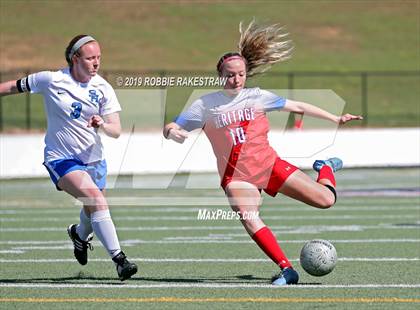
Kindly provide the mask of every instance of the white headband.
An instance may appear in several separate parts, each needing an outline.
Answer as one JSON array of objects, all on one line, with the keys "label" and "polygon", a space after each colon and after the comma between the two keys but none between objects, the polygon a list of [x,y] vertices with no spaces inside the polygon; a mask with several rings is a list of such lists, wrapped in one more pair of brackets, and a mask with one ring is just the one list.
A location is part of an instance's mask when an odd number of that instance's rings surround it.
[{"label": "white headband", "polygon": [[71,60],[74,55],[80,47],[87,43],[92,41],[96,41],[93,37],[89,36],[86,36],[81,38],[73,45],[69,54],[69,59]]}]

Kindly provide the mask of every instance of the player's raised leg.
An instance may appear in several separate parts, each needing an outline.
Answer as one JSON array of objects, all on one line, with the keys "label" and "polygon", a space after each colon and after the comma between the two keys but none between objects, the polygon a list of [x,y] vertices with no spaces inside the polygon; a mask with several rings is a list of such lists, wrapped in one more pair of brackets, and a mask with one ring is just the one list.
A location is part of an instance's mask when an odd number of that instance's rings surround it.
[{"label": "player's raised leg", "polygon": [[289,176],[280,189],[279,192],[293,198],[315,207],[325,209],[330,207],[335,204],[336,198],[336,190],[335,192],[336,183],[334,173],[342,168],[343,164],[339,158],[332,158],[324,161],[320,160],[315,161],[313,167],[319,174],[316,182],[307,175],[301,171],[297,170]]}]

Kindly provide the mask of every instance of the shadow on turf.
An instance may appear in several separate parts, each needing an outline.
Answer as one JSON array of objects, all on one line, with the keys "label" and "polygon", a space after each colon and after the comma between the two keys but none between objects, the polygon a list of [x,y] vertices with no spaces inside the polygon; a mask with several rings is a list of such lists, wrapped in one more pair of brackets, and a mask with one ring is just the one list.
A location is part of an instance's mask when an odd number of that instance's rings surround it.
[{"label": "shadow on turf", "polygon": [[[135,277],[130,279],[129,281],[143,281],[154,282],[177,283],[203,283],[207,282],[224,283],[236,283],[240,280],[264,282],[268,279],[264,278],[258,278],[251,275],[237,275],[239,276],[225,277],[216,277],[208,278],[210,277],[202,278],[162,278],[140,277]],[[115,277],[96,277],[81,273],[71,277],[44,278],[14,279],[1,279],[0,283],[40,283],[38,282],[47,283],[55,283],[80,282],[80,280],[99,281],[103,284],[103,281],[109,281],[113,282],[119,280]]]},{"label": "shadow on turf", "polygon": [[[251,284],[256,282],[260,284],[265,283],[269,283],[267,278],[256,277],[252,275],[238,275],[234,276],[214,277],[192,278],[162,278],[140,277],[136,277],[132,278],[126,282],[140,281],[164,283],[220,283],[227,284],[244,283],[244,281]],[[80,279],[84,283],[92,283],[91,281],[99,282],[104,284],[104,281],[110,282],[106,284],[112,284],[119,285],[121,282],[117,278],[103,277],[96,277],[87,275],[83,273],[79,273],[78,275],[71,277],[45,278],[15,279],[1,279],[0,283],[43,283],[52,284],[81,283]],[[299,283],[299,285],[320,285],[323,283]]]},{"label": "shadow on turf", "polygon": [[[115,283],[111,283],[117,280],[118,282],[118,278],[114,277],[113,278],[109,277],[97,277],[87,274],[83,272],[80,272],[76,275],[71,277],[67,277],[47,278],[49,277],[41,278],[19,279],[0,279],[0,283],[46,283],[50,284],[52,283],[56,284],[61,283],[59,284],[74,283],[93,283],[90,281],[100,281],[101,283],[104,281],[110,281],[109,285],[110,284],[117,284],[121,282]],[[79,281],[81,280],[90,280],[88,281]]]},{"label": "shadow on turf", "polygon": [[143,281],[154,282],[177,283],[233,283],[237,283],[244,282],[238,280],[245,280],[251,282],[262,282],[262,281],[266,282],[267,278],[254,277],[253,275],[238,275],[236,276],[210,277],[186,278],[170,278],[142,277],[137,279]]}]

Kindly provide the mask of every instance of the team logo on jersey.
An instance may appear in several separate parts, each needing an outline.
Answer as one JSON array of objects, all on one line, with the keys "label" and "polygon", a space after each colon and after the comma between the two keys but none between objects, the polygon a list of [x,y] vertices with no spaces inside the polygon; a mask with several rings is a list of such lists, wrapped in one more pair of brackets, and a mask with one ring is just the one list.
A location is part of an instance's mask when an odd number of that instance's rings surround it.
[{"label": "team logo on jersey", "polygon": [[94,103],[100,104],[103,99],[103,95],[102,98],[100,98],[100,94],[97,94],[96,90],[89,90],[89,93],[90,101]]},{"label": "team logo on jersey", "polygon": [[214,120],[216,128],[221,128],[237,122],[250,121],[255,120],[255,112],[254,108],[244,108],[246,109],[241,109],[237,110],[229,111],[215,115]]}]

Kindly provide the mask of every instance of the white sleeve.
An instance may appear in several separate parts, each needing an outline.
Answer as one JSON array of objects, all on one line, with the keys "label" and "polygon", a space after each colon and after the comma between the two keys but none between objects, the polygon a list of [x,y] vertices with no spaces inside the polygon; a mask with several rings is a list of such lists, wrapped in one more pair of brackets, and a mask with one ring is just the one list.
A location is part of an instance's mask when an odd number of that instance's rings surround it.
[{"label": "white sleeve", "polygon": [[27,84],[29,87],[29,91],[32,93],[41,93],[46,90],[52,80],[52,72],[48,71],[43,71],[41,72],[40,72],[28,75],[27,80]]},{"label": "white sleeve", "polygon": [[198,128],[202,128],[204,125],[204,111],[203,102],[201,98],[192,103],[189,107],[178,116],[174,120],[179,126],[188,131],[190,131]]},{"label": "white sleeve", "polygon": [[112,113],[121,111],[121,107],[114,90],[111,86],[107,87],[107,92],[104,97],[105,98],[103,104],[102,103],[100,114],[103,115],[111,114]]},{"label": "white sleeve", "polygon": [[278,110],[284,107],[286,100],[284,97],[281,97],[269,91],[260,89],[260,97],[263,104],[264,110],[267,112],[271,111]]}]

